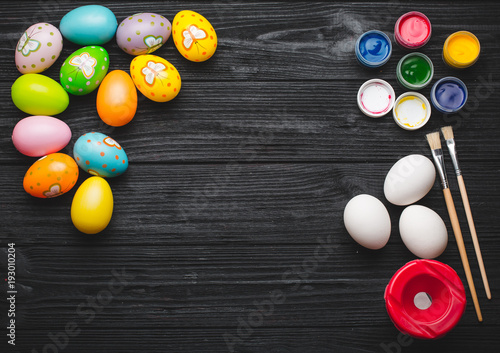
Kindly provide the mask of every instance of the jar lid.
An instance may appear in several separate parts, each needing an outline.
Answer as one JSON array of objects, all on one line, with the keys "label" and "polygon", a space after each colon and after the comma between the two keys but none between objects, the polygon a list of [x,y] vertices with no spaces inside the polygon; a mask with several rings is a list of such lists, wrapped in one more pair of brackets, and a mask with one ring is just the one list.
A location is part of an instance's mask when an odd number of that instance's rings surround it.
[{"label": "jar lid", "polygon": [[430,40],[432,29],[430,21],[422,12],[412,11],[402,15],[396,22],[394,32],[395,41],[404,48],[411,49],[416,49],[425,45]]},{"label": "jar lid", "polygon": [[372,68],[379,67],[385,64],[390,58],[392,51],[392,46],[390,38],[383,32],[376,30],[371,30],[362,34],[357,40],[355,46],[355,54],[359,62],[364,66]]},{"label": "jar lid", "polygon": [[428,100],[421,94],[417,92],[405,92],[396,99],[393,109],[393,117],[396,123],[402,128],[406,130],[417,130],[424,126],[430,118],[431,112],[431,106]]},{"label": "jar lid", "polygon": [[466,103],[468,96],[468,91],[464,82],[457,78],[449,76],[442,78],[435,83],[432,88],[430,97],[433,105],[437,110],[443,113],[454,113],[460,110]]},{"label": "jar lid", "polygon": [[377,118],[386,115],[393,107],[395,100],[395,92],[391,85],[387,82],[381,79],[372,79],[367,81],[359,88],[357,96],[357,101],[359,109],[366,115],[373,118]]},{"label": "jar lid", "polygon": [[401,332],[420,339],[435,339],[443,336],[456,326],[465,311],[466,303],[466,296],[464,287],[458,275],[450,266],[435,260],[414,260],[406,264],[394,274],[386,288],[384,295],[387,311],[394,324]]},{"label": "jar lid", "polygon": [[459,69],[466,68],[472,65],[478,60],[480,53],[480,43],[477,37],[473,33],[466,31],[459,31],[450,35],[446,40],[443,47],[443,59],[446,64],[453,68],[457,68]]},{"label": "jar lid", "polygon": [[427,86],[432,80],[434,72],[433,64],[430,58],[424,54],[419,52],[413,52],[402,57],[398,63],[396,71],[398,81],[405,88],[413,90],[418,90]]}]

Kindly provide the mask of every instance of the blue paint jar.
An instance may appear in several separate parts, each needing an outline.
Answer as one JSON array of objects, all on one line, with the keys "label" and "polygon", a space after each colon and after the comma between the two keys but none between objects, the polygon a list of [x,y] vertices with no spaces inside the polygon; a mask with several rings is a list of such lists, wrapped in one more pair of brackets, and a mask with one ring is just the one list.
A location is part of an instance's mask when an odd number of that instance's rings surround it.
[{"label": "blue paint jar", "polygon": [[431,101],[434,107],[439,111],[443,113],[454,113],[460,110],[466,103],[468,96],[468,91],[464,82],[455,77],[444,77],[436,82],[431,89]]},{"label": "blue paint jar", "polygon": [[377,30],[371,30],[364,33],[356,40],[355,51],[356,57],[361,64],[370,68],[375,68],[384,65],[389,59],[391,55],[392,49],[391,39],[384,33]]}]

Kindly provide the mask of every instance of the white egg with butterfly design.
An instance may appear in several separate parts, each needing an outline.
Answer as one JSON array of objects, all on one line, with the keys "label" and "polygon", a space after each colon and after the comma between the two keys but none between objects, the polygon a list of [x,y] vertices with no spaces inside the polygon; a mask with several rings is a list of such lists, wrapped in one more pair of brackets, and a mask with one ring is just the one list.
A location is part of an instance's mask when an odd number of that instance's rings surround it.
[{"label": "white egg with butterfly design", "polygon": [[39,73],[48,69],[58,58],[63,47],[63,40],[60,32],[54,25],[43,22],[34,24],[24,31],[16,46],[15,55],[15,61],[17,69],[23,74],[32,73]]},{"label": "white egg with butterfly design", "polygon": [[118,27],[116,34],[117,45],[125,52],[132,55],[150,54],[160,48],[169,39],[171,32],[171,23],[164,16],[153,13],[141,13],[126,17]]}]

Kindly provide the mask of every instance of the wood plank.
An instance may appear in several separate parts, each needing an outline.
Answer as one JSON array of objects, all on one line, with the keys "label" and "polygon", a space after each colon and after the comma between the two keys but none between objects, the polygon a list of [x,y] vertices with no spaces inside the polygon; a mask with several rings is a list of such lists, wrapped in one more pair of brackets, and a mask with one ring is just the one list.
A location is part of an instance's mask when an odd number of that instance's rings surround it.
[{"label": "wood plank", "polygon": [[[349,164],[273,164],[150,165],[146,164],[131,165],[123,176],[109,180],[115,199],[114,215],[108,228],[98,237],[84,237],[72,226],[69,215],[72,196],[76,190],[76,186],[68,194],[49,200],[33,198],[22,189],[22,179],[25,172],[25,166],[9,166],[9,174],[1,177],[1,183],[10,191],[9,202],[2,205],[2,218],[11,220],[4,228],[3,233],[12,236],[18,235],[20,225],[32,230],[29,235],[18,240],[22,244],[56,245],[61,244],[116,244],[117,238],[120,244],[198,244],[227,242],[260,243],[315,243],[307,235],[312,228],[319,235],[345,233],[341,219],[344,206],[352,196],[362,193],[372,194],[382,200],[393,214],[394,232],[397,232],[397,220],[403,208],[391,205],[383,198],[384,177],[393,164],[371,163]],[[496,185],[497,163],[479,162],[476,170],[464,169],[472,210],[477,217],[476,226],[481,237],[493,237],[500,224],[495,214],[488,211],[500,207],[500,188],[483,189],[482,185]],[[437,180],[435,187],[420,203],[433,208],[447,221],[446,209]],[[459,215],[464,215],[455,179],[449,176]],[[82,171],[77,186],[90,175]]]},{"label": "wood plank", "polygon": [[[361,113],[355,101],[356,93],[362,81],[346,85],[347,91],[335,93],[335,83],[323,82],[298,82],[284,85],[278,82],[250,82],[210,83],[211,90],[201,97],[196,93],[198,84],[190,83],[184,85],[184,93],[163,108],[156,103],[142,99],[134,121],[125,127],[113,128],[104,124],[96,114],[93,97],[71,97],[72,102],[79,101],[78,105],[72,105],[60,116],[72,129],[73,137],[65,152],[72,154],[72,146],[82,134],[92,131],[99,131],[110,135],[123,145],[131,162],[169,163],[174,162],[213,162],[242,161],[250,162],[271,161],[364,162],[368,160],[389,161],[402,154],[420,153],[431,155],[424,135],[453,122],[461,160],[470,162],[479,159],[498,161],[500,145],[495,101],[491,99],[480,101],[477,111],[444,119],[442,115],[434,112],[428,125],[417,131],[406,131],[396,125],[391,115],[377,119],[368,118]],[[0,163],[22,163],[29,165],[35,159],[24,157],[16,151],[8,133],[2,135],[0,142],[4,147],[0,159]],[[0,129],[11,132],[17,121],[26,116],[12,105],[8,111],[8,118],[0,120]],[[220,97],[224,97],[224,104],[220,105]]]}]

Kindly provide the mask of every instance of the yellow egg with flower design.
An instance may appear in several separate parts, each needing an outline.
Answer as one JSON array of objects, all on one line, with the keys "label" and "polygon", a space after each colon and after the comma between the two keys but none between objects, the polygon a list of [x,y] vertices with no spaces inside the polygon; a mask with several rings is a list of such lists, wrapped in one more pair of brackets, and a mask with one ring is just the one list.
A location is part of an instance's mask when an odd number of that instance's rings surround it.
[{"label": "yellow egg with flower design", "polygon": [[181,80],[180,75],[176,68],[169,62],[163,58],[155,55],[138,55],[132,61],[130,67],[130,72],[133,81],[138,90],[145,96],[150,99],[157,102],[163,102],[170,101],[178,95],[181,87]]},{"label": "yellow egg with flower design", "polygon": [[202,62],[207,60],[214,55],[217,47],[217,35],[211,23],[204,17],[198,13],[188,10],[183,10],[176,14],[172,23],[172,36],[175,45],[182,56],[191,61],[196,62]]}]

